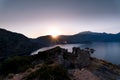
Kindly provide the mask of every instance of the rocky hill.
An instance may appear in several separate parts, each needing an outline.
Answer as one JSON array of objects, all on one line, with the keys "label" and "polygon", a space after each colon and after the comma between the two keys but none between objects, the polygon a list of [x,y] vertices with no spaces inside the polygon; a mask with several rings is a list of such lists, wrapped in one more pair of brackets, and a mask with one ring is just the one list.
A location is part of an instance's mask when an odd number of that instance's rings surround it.
[{"label": "rocky hill", "polygon": [[[83,49],[79,49],[81,48],[74,47],[72,52],[68,52],[67,49],[65,49],[58,47],[56,47],[52,49],[45,51],[37,53],[39,54],[28,56],[20,56],[12,57],[7,59],[1,64],[0,65],[0,79],[3,80],[119,80],[120,78],[120,69],[118,66],[108,62],[91,57],[91,55],[94,51],[94,49],[88,49],[90,48]],[[9,66],[10,68],[7,67]]]}]

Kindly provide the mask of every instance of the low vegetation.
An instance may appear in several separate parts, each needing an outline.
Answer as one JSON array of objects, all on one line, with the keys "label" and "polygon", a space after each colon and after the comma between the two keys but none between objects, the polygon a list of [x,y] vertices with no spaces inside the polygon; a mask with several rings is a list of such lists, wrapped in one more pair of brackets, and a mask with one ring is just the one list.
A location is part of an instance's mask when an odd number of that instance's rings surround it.
[{"label": "low vegetation", "polygon": [[32,58],[28,56],[22,56],[24,57],[16,56],[15,57],[11,57],[5,60],[0,66],[0,73],[2,74],[15,73],[21,72],[24,71],[31,66],[31,64]]},{"label": "low vegetation", "polygon": [[70,78],[69,78],[67,70],[62,67],[57,65],[53,66],[43,65],[40,69],[32,73],[24,79],[27,80],[37,80],[35,79],[40,80],[70,80]]},{"label": "low vegetation", "polygon": [[[65,49],[63,49],[59,47],[56,47],[52,49],[46,51],[40,52],[39,53],[35,55],[25,56],[16,56],[10,57],[3,61],[0,65],[0,80],[10,80],[8,79],[15,80],[81,80],[81,78],[79,79],[78,79],[76,74],[81,75],[77,73],[80,71],[81,73],[81,69],[85,69],[91,73],[89,74],[94,74],[94,76],[98,78],[102,78],[108,80],[115,80],[119,77],[120,73],[120,69],[115,65],[111,63],[107,62],[106,61],[91,57],[91,53],[94,51],[91,52],[91,49],[82,49],[74,47],[72,53],[69,52]],[[77,72],[73,72],[71,73],[72,70],[78,70]],[[81,76],[82,77],[83,79],[83,76]],[[86,72],[85,74],[87,74]]]}]

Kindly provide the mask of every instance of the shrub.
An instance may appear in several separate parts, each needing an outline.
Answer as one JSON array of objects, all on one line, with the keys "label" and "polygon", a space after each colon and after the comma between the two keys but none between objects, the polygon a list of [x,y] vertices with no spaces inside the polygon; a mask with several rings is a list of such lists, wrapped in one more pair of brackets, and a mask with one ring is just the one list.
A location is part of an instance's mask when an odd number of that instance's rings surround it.
[{"label": "shrub", "polygon": [[12,79],[14,75],[15,74],[9,74],[8,77],[8,79]]},{"label": "shrub", "polygon": [[68,75],[67,70],[59,66],[51,66],[43,65],[40,69],[32,73],[28,76],[27,76],[25,80],[36,80],[34,79],[43,80],[70,80],[69,76]]},{"label": "shrub", "polygon": [[0,70],[2,74],[15,73],[24,71],[28,68],[29,68],[31,64],[31,60],[33,60],[28,56],[29,57],[25,56],[22,57],[18,56],[14,56],[16,57],[11,57],[5,60],[1,65]]}]

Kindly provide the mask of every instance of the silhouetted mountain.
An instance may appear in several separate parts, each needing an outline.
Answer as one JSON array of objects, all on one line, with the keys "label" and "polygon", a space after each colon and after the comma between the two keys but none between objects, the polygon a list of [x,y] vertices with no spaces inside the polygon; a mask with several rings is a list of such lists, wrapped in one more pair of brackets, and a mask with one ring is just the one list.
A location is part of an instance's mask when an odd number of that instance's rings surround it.
[{"label": "silhouetted mountain", "polygon": [[82,31],[84,32],[81,32],[77,34],[74,35],[85,34],[91,34],[96,32],[86,31]]},{"label": "silhouetted mountain", "polygon": [[22,55],[29,54],[33,51],[41,47],[41,45],[39,45],[36,43],[32,41],[30,40],[32,39],[30,39],[25,36],[21,34],[16,33],[8,31],[4,29],[0,29],[0,58],[7,56]]},{"label": "silhouetted mountain", "polygon": [[61,44],[63,42],[66,41],[68,43],[83,43],[96,42],[120,42],[120,33],[116,34],[101,33],[87,31],[83,32],[73,35],[69,36],[60,36],[58,40]]},{"label": "silhouetted mountain", "polygon": [[83,42],[87,41],[92,42],[120,42],[120,35],[118,34],[110,34],[104,33],[90,32],[84,32],[77,34],[73,36],[75,41],[79,42]]},{"label": "silhouetted mountain", "polygon": [[53,39],[50,35],[39,37],[35,39],[28,38],[25,36],[21,34],[16,33],[8,31],[4,29],[0,29],[0,58],[4,56],[8,56],[21,55],[25,55],[29,54],[35,50],[36,50],[42,47],[47,46],[58,44],[62,44],[69,43],[67,44],[76,43],[84,43],[99,42],[120,42],[120,33],[115,34],[101,33],[87,31],[83,32],[73,35],[61,35],[57,38],[59,39]]},{"label": "silhouetted mountain", "polygon": [[50,45],[48,44],[51,44],[53,40],[51,36],[49,35],[45,36],[42,36],[32,40],[40,44],[42,44],[48,46]]},{"label": "silhouetted mountain", "polygon": [[53,40],[50,36],[46,36],[40,37],[34,40],[40,42],[44,42],[44,41],[48,44],[52,42],[53,41],[57,41],[55,42],[59,44],[66,43],[70,43],[68,44],[73,43],[84,43],[99,42],[120,42],[120,33],[116,34],[101,33],[87,31],[83,32],[73,35],[65,36],[67,35],[61,35],[57,38],[59,39]]}]

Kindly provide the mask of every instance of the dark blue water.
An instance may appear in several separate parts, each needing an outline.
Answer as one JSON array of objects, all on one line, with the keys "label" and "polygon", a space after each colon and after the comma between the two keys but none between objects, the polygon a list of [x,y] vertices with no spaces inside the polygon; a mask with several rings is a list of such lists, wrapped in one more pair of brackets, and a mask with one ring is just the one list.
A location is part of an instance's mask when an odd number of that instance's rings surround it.
[{"label": "dark blue water", "polygon": [[[120,43],[94,43],[90,44],[71,44],[59,45],[59,46],[63,48],[69,49],[67,50],[71,52],[72,51],[72,47],[76,47],[85,48],[87,47],[92,48],[96,50],[94,53],[93,55],[92,53],[92,56],[97,58],[106,60],[107,61],[111,62],[115,64],[120,64]],[[55,47],[55,46],[51,46],[53,47],[48,47],[42,48],[37,51],[31,54],[36,54],[40,51],[42,51]],[[57,44],[56,47],[57,46],[58,46]]]}]

